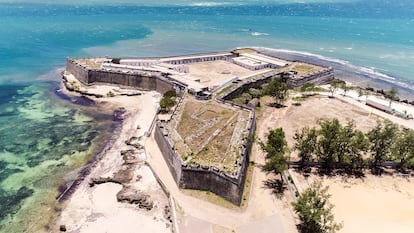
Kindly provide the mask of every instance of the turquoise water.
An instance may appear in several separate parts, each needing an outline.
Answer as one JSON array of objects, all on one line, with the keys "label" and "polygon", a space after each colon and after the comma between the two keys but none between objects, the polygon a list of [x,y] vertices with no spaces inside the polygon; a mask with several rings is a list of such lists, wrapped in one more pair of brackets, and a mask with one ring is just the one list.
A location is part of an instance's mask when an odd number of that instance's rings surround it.
[{"label": "turquoise water", "polygon": [[97,113],[97,106],[79,106],[54,94],[60,78],[59,71],[64,65],[65,57],[96,56],[157,56],[227,50],[240,46],[253,46],[269,48],[264,51],[295,59],[308,59],[335,66],[340,77],[352,76],[353,80],[379,80],[396,84],[408,90],[414,88],[414,0],[389,0],[347,0],[339,1],[327,0],[299,1],[293,0],[277,1],[254,0],[240,1],[231,0],[223,1],[158,1],[154,3],[142,0],[98,1],[70,1],[26,0],[22,1],[0,0],[0,222],[0,232],[42,231],[53,213],[58,186],[66,182],[67,173],[83,165],[94,154],[94,150],[104,143],[111,130],[110,116]]}]

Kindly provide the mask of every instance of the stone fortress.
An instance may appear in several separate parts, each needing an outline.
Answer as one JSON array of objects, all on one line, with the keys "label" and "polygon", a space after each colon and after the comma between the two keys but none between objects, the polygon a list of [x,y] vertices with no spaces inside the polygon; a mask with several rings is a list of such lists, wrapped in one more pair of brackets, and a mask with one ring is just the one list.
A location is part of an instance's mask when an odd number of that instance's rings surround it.
[{"label": "stone fortress", "polygon": [[162,94],[170,90],[175,90],[178,95],[177,103],[168,115],[158,115],[154,120],[154,137],[175,181],[180,188],[208,191],[216,194],[237,205],[241,204],[243,197],[243,191],[256,124],[254,107],[239,105],[231,101],[236,96],[255,85],[268,82],[274,78],[279,78],[286,82],[291,88],[296,88],[306,83],[322,84],[331,81],[334,77],[333,69],[300,62],[288,61],[265,55],[248,48],[244,48],[225,52],[158,58],[104,58],[82,59],[67,59],[66,70],[63,76],[72,75],[84,85],[103,83],[144,90],[154,90]]}]

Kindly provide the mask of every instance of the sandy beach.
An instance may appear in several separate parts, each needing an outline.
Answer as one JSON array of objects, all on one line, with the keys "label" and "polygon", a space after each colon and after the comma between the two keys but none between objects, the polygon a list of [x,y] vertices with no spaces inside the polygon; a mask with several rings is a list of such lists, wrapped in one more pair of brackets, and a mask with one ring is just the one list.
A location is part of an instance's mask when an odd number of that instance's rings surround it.
[{"label": "sandy beach", "polygon": [[[118,109],[123,108],[122,116],[123,120],[119,136],[102,158],[76,188],[74,192],[62,204],[62,211],[58,213],[53,229],[56,233],[65,228],[66,232],[79,232],[83,233],[96,232],[136,232],[138,228],[140,232],[158,232],[163,233],[172,231],[172,225],[170,219],[168,198],[161,188],[149,167],[144,164],[146,158],[145,151],[141,146],[145,137],[144,135],[149,128],[157,110],[160,94],[155,92],[140,92],[136,90],[125,90],[117,87],[100,85],[86,88],[90,93],[99,94],[104,94],[110,91],[119,95],[101,98],[94,100],[108,108]],[[123,189],[125,195],[134,193],[140,198],[132,204],[127,202],[121,202],[117,200],[121,195]],[[111,177],[116,181],[97,183],[92,186],[90,181]],[[119,94],[128,92],[141,93],[134,96],[124,96]],[[125,144],[131,137],[135,139],[129,145]]]}]

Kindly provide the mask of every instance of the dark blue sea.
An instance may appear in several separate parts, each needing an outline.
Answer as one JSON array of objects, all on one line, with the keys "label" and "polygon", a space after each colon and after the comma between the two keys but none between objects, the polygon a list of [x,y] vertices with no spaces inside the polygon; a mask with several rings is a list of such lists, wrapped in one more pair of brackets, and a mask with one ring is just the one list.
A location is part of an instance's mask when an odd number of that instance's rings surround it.
[{"label": "dark blue sea", "polygon": [[395,84],[406,98],[413,100],[414,76],[414,0],[292,0],[270,1],[260,0],[194,1],[186,0],[153,2],[144,0],[96,1],[0,0],[0,232],[30,232],[45,231],[57,207],[55,199],[59,192],[58,188],[76,176],[76,170],[86,164],[107,140],[113,127],[110,114],[97,111],[98,106],[87,106],[81,101],[63,97],[59,93],[60,72],[64,66],[66,57],[121,56],[158,56],[229,50],[241,46],[254,46],[262,51],[289,59],[299,59],[334,66],[338,77],[351,80],[360,85],[375,85],[386,89]]}]

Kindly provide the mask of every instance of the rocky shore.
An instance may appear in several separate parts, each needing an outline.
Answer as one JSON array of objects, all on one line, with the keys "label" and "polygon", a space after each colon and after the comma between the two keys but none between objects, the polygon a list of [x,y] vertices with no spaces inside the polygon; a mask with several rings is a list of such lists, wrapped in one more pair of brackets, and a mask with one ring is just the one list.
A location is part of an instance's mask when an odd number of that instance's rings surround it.
[{"label": "rocky shore", "polygon": [[[156,113],[160,96],[155,92],[142,92],[135,90],[126,90],[116,87],[104,86],[82,86],[82,90],[94,94],[87,96],[99,105],[108,108],[114,109],[113,120],[120,123],[115,129],[113,136],[100,153],[95,156],[94,160],[81,170],[77,179],[64,190],[58,198],[63,209],[56,214],[55,220],[51,228],[51,232],[135,232],[138,228],[143,232],[172,232],[172,226],[168,198],[162,190],[149,167],[145,164],[146,154],[143,146],[146,132],[149,128],[153,118]],[[68,95],[83,95],[70,89],[64,88]],[[110,91],[113,95],[104,95]],[[134,95],[124,94],[134,92]],[[76,86],[81,84],[71,83]]]}]

